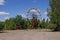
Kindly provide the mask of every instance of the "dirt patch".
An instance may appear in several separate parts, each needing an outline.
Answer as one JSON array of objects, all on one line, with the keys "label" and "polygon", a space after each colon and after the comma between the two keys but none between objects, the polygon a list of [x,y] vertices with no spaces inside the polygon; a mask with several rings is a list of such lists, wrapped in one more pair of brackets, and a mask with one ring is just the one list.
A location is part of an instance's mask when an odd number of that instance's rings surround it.
[{"label": "dirt patch", "polygon": [[29,31],[31,30],[8,30],[4,32],[8,32],[6,33],[1,33],[0,36],[0,40],[60,40],[60,32],[42,32],[33,30]]}]

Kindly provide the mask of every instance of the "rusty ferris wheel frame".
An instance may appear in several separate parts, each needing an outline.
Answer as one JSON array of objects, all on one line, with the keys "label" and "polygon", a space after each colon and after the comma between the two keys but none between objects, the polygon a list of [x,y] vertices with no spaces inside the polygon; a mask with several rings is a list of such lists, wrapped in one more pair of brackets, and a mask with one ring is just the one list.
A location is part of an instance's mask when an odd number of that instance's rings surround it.
[{"label": "rusty ferris wheel frame", "polygon": [[29,14],[32,14],[31,25],[31,27],[36,29],[37,27],[38,29],[38,15],[41,21],[41,17],[40,10],[35,8],[30,8],[27,13],[27,18]]},{"label": "rusty ferris wheel frame", "polygon": [[35,15],[36,13],[38,17],[39,15],[39,19],[42,20],[41,13],[40,15],[40,10],[36,8],[30,8],[27,12],[26,17],[27,15],[27,19],[29,14],[34,12]]}]

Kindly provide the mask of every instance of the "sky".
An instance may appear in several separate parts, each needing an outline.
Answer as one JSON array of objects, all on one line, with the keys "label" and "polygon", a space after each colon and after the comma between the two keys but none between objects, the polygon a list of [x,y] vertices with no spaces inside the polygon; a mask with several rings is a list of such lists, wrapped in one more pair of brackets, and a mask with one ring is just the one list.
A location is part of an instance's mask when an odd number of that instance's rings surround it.
[{"label": "sky", "polygon": [[40,10],[40,13],[42,17],[43,18],[47,19],[48,18],[47,15],[47,8],[51,8],[49,6],[49,0],[0,0],[0,21],[3,21],[12,17],[15,17],[17,15],[21,15],[22,17],[26,17],[26,14],[30,8],[35,8]]}]

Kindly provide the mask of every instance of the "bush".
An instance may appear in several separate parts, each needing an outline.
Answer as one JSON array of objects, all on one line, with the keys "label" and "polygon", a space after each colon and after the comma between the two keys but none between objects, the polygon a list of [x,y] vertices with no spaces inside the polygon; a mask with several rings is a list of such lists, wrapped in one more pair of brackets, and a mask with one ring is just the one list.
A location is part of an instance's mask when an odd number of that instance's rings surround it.
[{"label": "bush", "polygon": [[55,31],[60,31],[60,23],[55,24],[57,25]]},{"label": "bush", "polygon": [[10,24],[9,22],[8,29],[9,30],[14,30],[15,29],[15,25],[12,21]]},{"label": "bush", "polygon": [[50,29],[54,30],[56,27],[56,25],[54,24],[48,23],[50,24],[46,24],[48,25],[44,28],[49,29]]},{"label": "bush", "polygon": [[0,30],[3,30],[4,26],[5,25],[0,24]]}]

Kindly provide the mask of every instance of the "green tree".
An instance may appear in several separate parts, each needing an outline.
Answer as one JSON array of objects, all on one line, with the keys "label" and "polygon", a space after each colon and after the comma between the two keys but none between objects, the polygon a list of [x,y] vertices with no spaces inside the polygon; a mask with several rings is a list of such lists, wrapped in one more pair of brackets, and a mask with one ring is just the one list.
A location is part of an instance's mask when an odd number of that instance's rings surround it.
[{"label": "green tree", "polygon": [[22,19],[21,25],[23,26],[20,28],[24,29],[27,29],[27,24],[26,19]]},{"label": "green tree", "polygon": [[10,18],[9,21],[9,29],[14,30],[15,28],[15,18]]},{"label": "green tree", "polygon": [[15,28],[15,18],[11,18],[8,20],[9,19],[5,20],[5,29],[12,30]]},{"label": "green tree", "polygon": [[27,29],[31,29],[32,27],[32,25],[30,24],[32,24],[31,20],[27,19],[25,23],[27,27]]},{"label": "green tree", "polygon": [[15,19],[16,21],[15,20],[16,24],[20,25],[22,21],[22,16],[21,15],[17,15]]},{"label": "green tree", "polygon": [[22,16],[21,15],[17,15],[15,18],[16,27],[17,29],[21,29],[22,27],[23,22],[22,21]]},{"label": "green tree", "polygon": [[39,21],[41,20],[38,20],[38,28],[41,28],[42,24],[41,26],[42,22]]},{"label": "green tree", "polygon": [[50,6],[51,8],[49,12],[50,21],[54,24],[56,24],[56,29],[54,30],[60,30],[60,0],[50,0]]},{"label": "green tree", "polygon": [[43,19],[41,24],[41,28],[45,28],[46,25],[45,20],[46,19]]},{"label": "green tree", "polygon": [[20,29],[27,29],[26,22],[26,21],[24,18],[23,19],[21,15],[17,15],[15,19],[16,26],[17,25],[18,25]]},{"label": "green tree", "polygon": [[4,22],[0,22],[0,30],[3,30],[4,28]]},{"label": "green tree", "polygon": [[9,29],[9,20],[7,18],[4,23],[5,25],[4,29],[6,30]]}]

